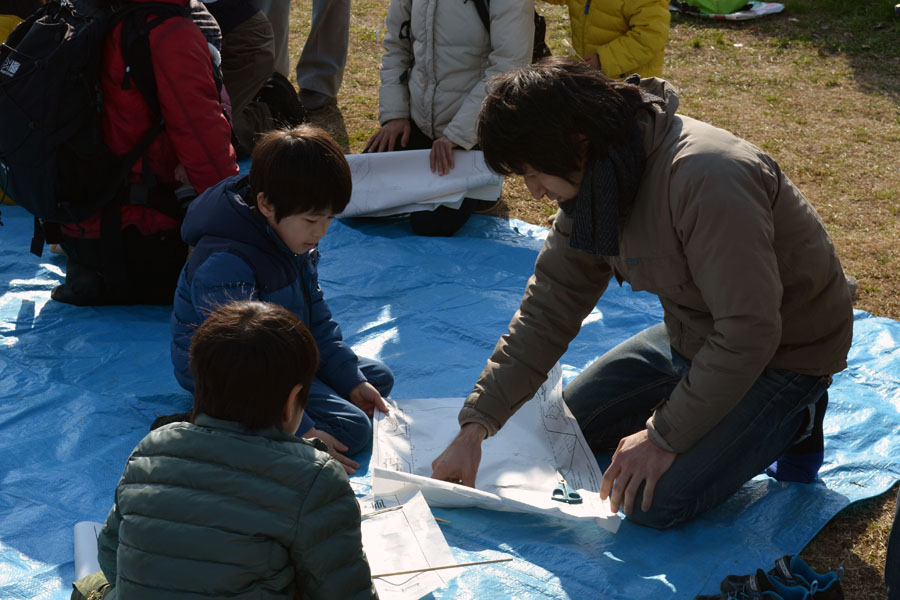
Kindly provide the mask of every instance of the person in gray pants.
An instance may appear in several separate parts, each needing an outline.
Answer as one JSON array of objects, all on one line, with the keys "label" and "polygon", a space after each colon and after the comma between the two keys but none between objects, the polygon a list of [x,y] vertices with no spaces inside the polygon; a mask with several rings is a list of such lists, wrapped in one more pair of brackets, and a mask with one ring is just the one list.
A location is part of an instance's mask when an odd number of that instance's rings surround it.
[{"label": "person in gray pants", "polygon": [[[313,0],[310,30],[295,69],[301,102],[308,111],[316,111],[334,103],[341,84],[348,52],[350,17],[350,0]],[[290,79],[288,41],[291,0],[258,0],[259,8],[268,18],[273,27],[276,58],[274,69]]]}]

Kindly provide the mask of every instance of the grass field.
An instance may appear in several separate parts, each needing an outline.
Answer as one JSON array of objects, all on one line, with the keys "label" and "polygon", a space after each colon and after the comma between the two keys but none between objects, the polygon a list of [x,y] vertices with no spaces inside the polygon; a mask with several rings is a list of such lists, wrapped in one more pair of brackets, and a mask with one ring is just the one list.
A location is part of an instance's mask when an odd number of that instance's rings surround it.
[{"label": "grass field", "polygon": [[[788,0],[784,13],[746,22],[719,22],[673,15],[663,75],[680,90],[680,112],[728,129],[770,153],[818,210],[835,243],[846,272],[860,279],[858,308],[893,319],[900,319],[900,18],[894,14],[894,0]],[[845,567],[845,595],[850,600],[883,600],[886,596],[882,580],[886,540],[890,529],[897,487],[889,494],[849,507],[828,524],[801,555],[819,571]],[[387,12],[388,0],[353,0],[349,58],[339,98],[339,110],[315,116],[314,120],[328,129],[349,151],[357,152],[377,129],[380,50],[377,33]],[[518,177],[506,180],[500,214],[543,225],[556,208],[552,202],[532,200]],[[555,55],[564,55],[562,40],[569,36],[567,9],[538,2],[538,9],[549,21],[548,42]],[[296,60],[308,29],[311,1],[301,0],[294,6],[291,24],[292,55]]]}]

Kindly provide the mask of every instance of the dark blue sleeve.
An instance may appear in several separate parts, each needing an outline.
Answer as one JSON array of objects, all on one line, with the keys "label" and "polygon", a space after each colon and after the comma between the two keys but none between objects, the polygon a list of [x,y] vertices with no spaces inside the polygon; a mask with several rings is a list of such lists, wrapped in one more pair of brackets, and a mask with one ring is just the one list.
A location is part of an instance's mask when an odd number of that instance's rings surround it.
[{"label": "dark blue sleeve", "polygon": [[346,399],[355,387],[366,380],[359,368],[357,354],[343,341],[340,327],[333,317],[318,281],[317,267],[312,264],[307,271],[308,275],[303,284],[307,286],[309,309],[309,327],[320,350],[320,364],[317,376],[322,381]]}]

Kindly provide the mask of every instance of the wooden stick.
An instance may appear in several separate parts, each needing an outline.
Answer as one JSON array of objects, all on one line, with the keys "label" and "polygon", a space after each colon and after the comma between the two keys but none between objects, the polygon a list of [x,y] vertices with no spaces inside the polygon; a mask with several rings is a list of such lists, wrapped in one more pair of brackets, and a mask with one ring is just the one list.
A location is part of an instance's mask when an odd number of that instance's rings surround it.
[{"label": "wooden stick", "polygon": [[433,517],[435,520],[436,521],[451,524],[449,523],[453,523],[451,521],[436,517]]},{"label": "wooden stick", "polygon": [[410,574],[438,570],[464,567],[495,563],[512,561],[513,557],[504,557],[504,558],[470,562],[457,564],[423,568],[389,573],[372,575],[371,578],[380,578],[392,576]]}]

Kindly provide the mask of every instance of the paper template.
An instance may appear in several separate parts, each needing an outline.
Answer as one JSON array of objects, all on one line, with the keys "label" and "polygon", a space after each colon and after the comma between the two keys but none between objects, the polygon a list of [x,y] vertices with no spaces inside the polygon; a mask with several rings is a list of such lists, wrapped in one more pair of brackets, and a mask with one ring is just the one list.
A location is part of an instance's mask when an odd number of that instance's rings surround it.
[{"label": "paper template", "polygon": [[[423,496],[414,485],[400,488],[393,494],[361,500],[363,546],[373,575],[451,565],[457,563]],[[381,600],[416,600],[445,585],[462,570],[453,568],[372,579]],[[369,513],[397,506],[401,509],[374,514]]]},{"label": "paper template", "polygon": [[[442,398],[395,400],[391,412],[375,416],[373,460],[373,492],[376,497],[393,494],[399,488],[411,484],[419,487],[431,507],[478,507],[488,509],[551,514],[568,519],[592,519],[609,531],[617,531],[621,518],[610,511],[608,501],[600,500],[599,491],[602,474],[574,418],[562,399],[560,367],[558,363],[534,398],[522,406],[497,435],[487,439],[482,446],[482,458],[476,481],[476,489],[431,479],[431,461],[443,451],[458,432],[457,415],[463,403],[462,398]],[[558,473],[563,476],[571,488],[576,488],[583,498],[583,504],[567,504],[551,499],[553,489],[559,484]]]},{"label": "paper template", "polygon": [[378,153],[354,154],[346,156],[351,170],[353,187],[350,203],[338,217],[384,216],[435,209],[439,204],[457,208],[465,197],[487,200],[498,200],[502,187],[502,178],[488,169],[481,151],[453,150],[455,167],[442,177],[430,170],[429,155],[431,150],[413,150]]}]

